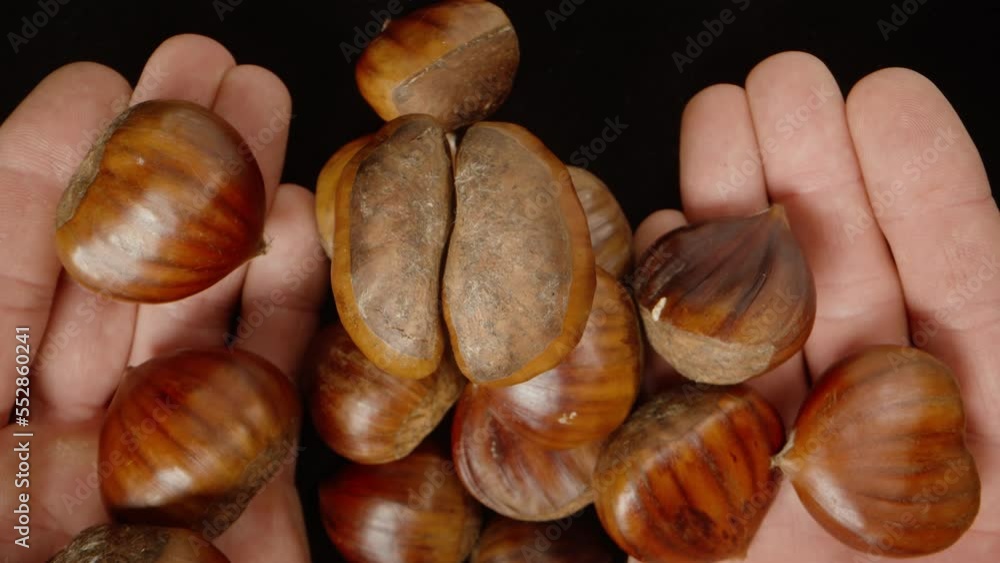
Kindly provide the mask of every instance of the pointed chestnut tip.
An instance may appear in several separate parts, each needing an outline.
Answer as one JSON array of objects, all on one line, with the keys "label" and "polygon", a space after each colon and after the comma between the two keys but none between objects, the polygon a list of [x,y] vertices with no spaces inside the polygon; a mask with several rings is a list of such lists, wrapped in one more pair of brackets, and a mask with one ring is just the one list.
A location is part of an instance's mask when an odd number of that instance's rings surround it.
[{"label": "pointed chestnut tip", "polygon": [[798,472],[799,464],[791,459],[795,444],[795,430],[793,429],[789,434],[786,444],[781,451],[772,458],[771,463],[771,469],[778,468],[784,475],[789,475]]}]

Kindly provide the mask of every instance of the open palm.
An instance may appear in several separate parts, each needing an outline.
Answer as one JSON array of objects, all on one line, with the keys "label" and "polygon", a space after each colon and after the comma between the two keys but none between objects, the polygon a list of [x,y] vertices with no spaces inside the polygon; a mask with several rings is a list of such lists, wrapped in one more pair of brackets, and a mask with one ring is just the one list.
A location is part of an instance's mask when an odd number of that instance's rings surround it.
[{"label": "open palm", "polygon": [[[640,253],[660,235],[686,222],[755,212],[774,202],[785,205],[793,231],[802,244],[815,277],[818,298],[815,326],[803,351],[774,372],[753,382],[791,423],[810,386],[834,362],[867,344],[916,344],[949,364],[956,371],[967,407],[969,443],[982,479],[982,508],[971,530],[953,548],[920,561],[965,563],[995,561],[1000,547],[1000,350],[1000,218],[980,157],[961,121],[942,93],[927,79],[911,70],[892,68],[873,73],[855,85],[845,101],[834,78],[822,62],[804,53],[788,52],[764,60],[749,74],[744,87],[717,84],[695,95],[684,111],[680,142],[682,213],[662,210],[647,218],[635,234]],[[881,555],[855,552],[836,542],[808,515],[786,482],[766,517],[745,561],[763,563],[794,559],[811,563],[883,561]],[[665,372],[664,363],[651,362],[653,371]]]},{"label": "open palm", "polygon": [[[82,528],[108,520],[98,491],[97,438],[105,407],[118,385],[124,368],[185,346],[224,346],[227,333],[235,332],[235,345],[260,354],[289,374],[293,374],[318,320],[318,309],[325,296],[327,264],[315,234],[312,195],[300,186],[278,185],[284,159],[291,108],[290,96],[281,81],[266,69],[236,63],[226,48],[205,37],[186,35],[168,39],[152,54],[134,91],[116,71],[93,63],[70,64],[45,78],[0,128],[0,325],[9,342],[0,348],[0,365],[15,366],[15,327],[28,327],[33,360],[30,393],[30,426],[4,428],[0,443],[0,559],[28,563],[45,561]],[[178,303],[154,306],[139,306],[110,301],[82,289],[61,272],[54,245],[54,218],[57,199],[98,132],[127,105],[154,98],[185,99],[210,107],[242,132],[261,168],[267,188],[269,211],[265,232],[270,250],[208,290]],[[302,563],[309,559],[301,511],[293,480],[293,458],[250,504],[243,515],[216,543],[233,561]],[[17,430],[30,430],[30,489],[15,489]],[[19,493],[30,493],[30,550],[15,546],[14,513]],[[7,413],[14,402],[14,375],[0,379],[0,405]],[[230,327],[234,313],[246,320],[237,332]]]}]

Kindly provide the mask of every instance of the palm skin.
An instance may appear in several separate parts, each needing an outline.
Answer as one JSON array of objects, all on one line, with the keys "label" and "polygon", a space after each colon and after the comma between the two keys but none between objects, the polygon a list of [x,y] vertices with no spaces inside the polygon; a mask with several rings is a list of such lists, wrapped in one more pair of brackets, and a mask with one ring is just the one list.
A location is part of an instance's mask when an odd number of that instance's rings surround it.
[{"label": "palm skin", "polygon": [[[103,412],[125,367],[182,346],[221,346],[233,313],[259,313],[266,321],[241,336],[237,345],[265,356],[287,373],[295,373],[327,290],[327,268],[314,231],[311,194],[298,186],[279,185],[291,101],[276,76],[258,67],[237,66],[223,46],[200,36],[177,36],[165,42],[152,56],[134,92],[115,71],[93,64],[73,64],[54,72],[35,89],[0,129],[0,263],[12,266],[0,271],[0,318],[12,344],[0,348],[2,365],[14,365],[14,327],[30,326],[34,363],[31,384],[31,550],[14,546],[13,513],[19,492],[9,478],[0,483],[0,556],[10,561],[42,562],[85,526],[108,520],[97,491],[96,443]],[[766,60],[751,73],[745,87],[715,85],[696,96],[685,110],[681,140],[683,215],[673,210],[654,213],[636,231],[637,252],[682,222],[755,211],[776,200],[784,203],[816,275],[819,298],[816,325],[803,353],[754,383],[791,421],[809,386],[834,360],[865,344],[916,342],[954,367],[966,394],[971,445],[983,478],[983,508],[972,530],[950,550],[926,561],[985,561],[1000,550],[1000,466],[1000,428],[990,423],[1000,412],[1000,351],[990,345],[1000,341],[1000,275],[969,283],[983,272],[981,264],[995,264],[1000,246],[1000,221],[978,153],[957,116],[934,86],[912,71],[893,69],[876,72],[854,88],[845,105],[832,76],[821,62],[803,53],[784,53]],[[267,181],[270,209],[266,230],[272,250],[204,293],[175,304],[139,307],[99,299],[63,276],[53,246],[52,219],[58,197],[96,133],[126,104],[152,98],[185,98],[213,107],[248,138]],[[310,560],[290,462],[216,543],[234,562],[299,562]],[[783,487],[748,554],[747,562],[782,561],[794,552],[800,560],[818,563],[871,560],[839,545],[814,524],[788,487]],[[0,473],[10,476],[18,472],[11,427],[0,434]],[[925,169],[912,160],[934,144],[938,128],[956,133]],[[897,178],[906,182],[874,219],[869,201],[879,201]],[[14,378],[0,379],[0,399],[8,409],[14,402]],[[649,378],[662,377],[667,368],[653,361]],[[957,290],[962,304],[945,316],[934,314],[954,305]],[[941,318],[932,332],[925,320]]]},{"label": "palm skin", "polygon": [[[30,489],[16,489],[12,477],[17,471],[15,427],[5,428],[0,439],[0,473],[6,476],[0,484],[0,561],[44,562],[82,528],[108,520],[98,488],[97,441],[103,413],[125,367],[184,346],[222,346],[234,313],[249,321],[237,333],[237,346],[264,356],[289,375],[294,373],[318,321],[319,309],[327,293],[328,265],[315,233],[312,193],[296,185],[279,185],[291,112],[290,96],[279,78],[263,68],[236,64],[229,52],[215,41],[188,34],[168,39],[152,54],[134,91],[120,75],[103,66],[81,62],[58,69],[41,82],[0,128],[0,255],[8,267],[0,275],[0,319],[12,342],[0,354],[6,365],[14,365],[15,327],[29,327],[33,360],[30,393]],[[152,98],[188,99],[212,108],[240,131],[254,153],[267,185],[269,209],[265,230],[269,251],[196,296],[169,305],[143,306],[114,302],[83,290],[60,270],[53,239],[55,203],[97,132],[129,104]],[[215,544],[233,561],[305,563],[310,560],[301,508],[294,485],[294,455]],[[19,493],[30,492],[30,550],[15,546],[14,513]],[[0,382],[0,400],[8,410],[14,402],[14,378]]]},{"label": "palm skin", "polygon": [[[717,84],[695,95],[683,112],[680,145],[680,187],[684,212],[665,210],[654,213],[636,230],[636,252],[642,252],[659,236],[687,222],[757,212],[772,202],[782,203],[814,273],[817,289],[817,314],[814,328],[802,352],[772,372],[750,383],[779,408],[789,428],[810,386],[837,360],[869,344],[915,344],[951,365],[960,382],[968,416],[968,441],[982,480],[981,510],[971,529],[949,550],[913,561],[965,563],[995,561],[1000,547],[1000,379],[1000,218],[979,154],[963,124],[941,92],[926,78],[908,69],[888,68],[867,76],[851,88],[846,102],[834,77],[821,61],[803,52],[785,52],[766,59],[751,71],[743,87]],[[746,563],[794,560],[811,563],[866,563],[887,558],[851,550],[834,540],[805,511],[788,482],[783,484],[746,557]],[[676,378],[662,361],[654,358],[647,374],[647,392]]]}]

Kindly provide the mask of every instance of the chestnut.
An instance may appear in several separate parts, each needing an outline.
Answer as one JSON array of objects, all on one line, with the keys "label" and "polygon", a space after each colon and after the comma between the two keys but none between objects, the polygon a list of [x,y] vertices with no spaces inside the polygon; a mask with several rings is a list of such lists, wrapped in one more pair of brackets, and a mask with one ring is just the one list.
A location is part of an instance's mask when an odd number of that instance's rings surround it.
[{"label": "chestnut", "polygon": [[739,383],[767,372],[784,362],[801,349],[812,330],[816,307],[816,295],[812,274],[799,245],[791,230],[783,207],[776,203],[769,210],[746,217],[722,218],[679,228],[662,236],[640,258],[634,277],[635,294],[650,345],[682,375],[695,381],[719,385]]},{"label": "chestnut", "polygon": [[593,478],[596,511],[605,529],[621,549],[640,561],[691,561],[708,562],[743,558],[777,491],[782,473],[771,465],[771,457],[781,449],[785,436],[780,416],[775,409],[750,387],[698,385],[691,383],[679,388],[669,389],[638,409],[610,438],[600,454]]},{"label": "chestnut", "polygon": [[340,324],[334,324],[324,329],[316,336],[306,364],[306,377],[309,382],[310,391],[308,399],[313,422],[321,438],[337,453],[357,463],[375,464],[398,460],[410,454],[439,423],[460,395],[466,381],[447,352],[438,370],[428,377],[418,380],[397,378],[379,369],[363,355]]},{"label": "chestnut", "polygon": [[499,514],[522,521],[545,521],[559,519],[570,515],[593,502],[592,475],[603,439],[570,449],[557,450],[543,447],[522,437],[504,424],[512,417],[502,404],[495,406],[485,394],[466,391],[459,401],[455,411],[452,428],[452,454],[458,476],[471,494],[483,504]]},{"label": "chestnut", "polygon": [[499,516],[491,520],[482,532],[478,543],[470,558],[470,563],[624,563],[625,558],[622,553],[607,536],[593,512],[588,509],[555,521],[543,522],[525,522]]},{"label": "chestnut", "polygon": [[444,270],[442,304],[456,362],[464,374],[475,383],[498,386],[522,383],[558,365],[580,341],[591,309],[596,283],[595,264],[586,217],[564,164],[525,128],[510,123],[482,122],[470,126],[459,144],[455,169],[456,212]]},{"label": "chestnut", "polygon": [[64,190],[57,208],[55,239],[57,254],[68,274],[84,287],[123,301],[154,303],[178,300],[206,289],[264,250],[263,229],[266,211],[264,184],[260,169],[239,133],[220,116],[201,106],[187,101],[153,100],[138,104],[122,112],[95,143]]},{"label": "chestnut", "polygon": [[832,535],[849,546],[878,556],[911,557],[940,552],[955,543],[971,526],[980,508],[981,484],[975,460],[966,446],[966,419],[960,389],[950,368],[930,354],[912,347],[883,345],[866,347],[831,366],[803,404],[786,447],[774,462],[787,476],[809,513]]},{"label": "chestnut", "polygon": [[342,322],[359,349],[379,368],[395,376],[420,379],[433,373],[441,362],[446,338],[440,312],[441,266],[452,221],[452,164],[445,132],[437,121],[426,115],[407,115],[389,122],[376,133],[371,142],[353,156],[342,171],[336,194],[335,249],[331,270],[334,299]]},{"label": "chestnut", "polygon": [[356,65],[356,82],[363,97],[382,118],[388,121],[405,114],[422,113],[433,115],[450,131],[488,117],[502,105],[511,91],[520,56],[517,36],[507,16],[497,5],[481,0],[446,0],[414,11],[401,18],[389,21],[382,32],[365,48]]},{"label": "chestnut", "polygon": [[432,440],[427,440],[406,458],[386,464],[369,466],[351,464],[329,477],[321,484],[319,492],[320,508],[326,532],[335,546],[349,561],[363,563],[459,563],[465,560],[477,541],[482,521],[482,508],[468,493],[455,476],[454,467],[445,449]]},{"label": "chestnut", "polygon": [[220,534],[238,518],[253,496],[282,468],[295,448],[301,418],[299,398],[291,382],[278,368],[257,355],[240,350],[212,349],[186,349],[154,358],[128,369],[109,407],[99,436],[99,466],[111,468],[101,480],[101,494],[110,512],[118,521],[194,529],[210,540]]},{"label": "chestnut", "polygon": [[366,135],[350,142],[343,146],[334,153],[323,167],[318,177],[315,192],[315,210],[318,232],[321,245],[329,258],[333,258],[333,244],[335,221],[337,187],[343,170],[353,157],[371,141],[372,135]]},{"label": "chestnut", "polygon": [[637,398],[642,370],[642,345],[639,323],[634,304],[628,291],[609,274],[598,267],[597,284],[593,306],[582,339],[573,351],[556,367],[524,383],[502,387],[470,386],[468,393],[479,393],[498,410],[508,414],[503,422],[512,431],[546,448],[567,449],[578,447],[606,437],[624,422]]},{"label": "chestnut", "polygon": [[143,563],[229,563],[229,559],[219,550],[190,530],[149,526],[101,524],[87,528],[74,537],[68,546],[54,556],[48,563],[138,562]]},{"label": "chestnut", "polygon": [[632,270],[633,240],[633,233],[630,223],[610,189],[603,181],[586,169],[574,166],[567,166],[574,187],[584,209],[587,218],[596,264],[620,280]]}]

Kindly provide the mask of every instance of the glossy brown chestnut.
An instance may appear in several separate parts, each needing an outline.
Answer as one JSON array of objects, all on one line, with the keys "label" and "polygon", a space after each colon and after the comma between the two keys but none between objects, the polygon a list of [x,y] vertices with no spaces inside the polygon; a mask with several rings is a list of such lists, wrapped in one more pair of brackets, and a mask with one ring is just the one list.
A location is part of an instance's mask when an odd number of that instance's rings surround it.
[{"label": "glossy brown chestnut", "polygon": [[158,357],[127,370],[121,385],[109,407],[99,438],[99,464],[113,469],[102,473],[101,490],[106,505],[114,517],[124,522],[190,528],[211,539],[224,532],[242,512],[252,497],[284,467],[295,448],[301,418],[299,398],[291,382],[280,370],[262,358],[246,351],[219,349],[189,349]]},{"label": "glossy brown chestnut", "polygon": [[586,218],[565,166],[532,134],[520,126],[504,123],[482,122],[469,127],[459,145],[455,169],[456,221],[450,240],[444,274],[442,303],[456,361],[463,373],[476,384],[510,385],[526,381],[558,365],[580,341],[592,305],[596,282],[595,265]]},{"label": "glossy brown chestnut", "polygon": [[318,176],[315,193],[315,210],[318,232],[321,244],[328,257],[333,258],[333,243],[335,226],[336,194],[341,175],[345,167],[356,154],[370,142],[372,135],[366,135],[348,143],[336,151],[325,164]]},{"label": "glossy brown chestnut", "polygon": [[813,277],[799,245],[790,229],[783,207],[775,204],[768,210],[748,217],[720,219],[676,229],[657,240],[639,261],[634,278],[636,298],[651,346],[683,376],[696,381],[714,384],[734,384],[765,373],[787,360],[803,346],[811,331],[815,315],[816,299]]},{"label": "glossy brown chestnut", "polygon": [[646,562],[664,561],[711,562],[744,556],[777,491],[781,472],[771,466],[771,457],[783,446],[784,430],[778,412],[751,388],[687,384],[659,395],[639,409],[610,439],[601,453],[594,475],[595,504],[600,520],[612,539],[631,556]]},{"label": "glossy brown chestnut", "polygon": [[48,563],[93,563],[100,562],[115,563],[119,562],[140,563],[229,563],[229,559],[215,547],[190,530],[147,526],[102,524],[85,529],[72,540],[69,545],[50,559]]},{"label": "glossy brown chestnut", "polygon": [[459,478],[472,495],[489,508],[504,516],[524,521],[546,521],[564,518],[593,502],[591,477],[603,439],[573,449],[557,450],[544,448],[526,439],[504,425],[511,415],[491,404],[487,395],[475,393],[473,384],[460,399],[454,415],[452,431],[452,453]]},{"label": "glossy brown chestnut", "polygon": [[979,511],[981,485],[976,463],[966,446],[965,413],[959,387],[950,368],[932,356],[915,348],[883,345],[869,347],[842,360],[829,369],[804,403],[786,448],[774,461],[787,476],[807,510],[827,531],[850,547],[880,556],[909,557],[934,553],[950,547],[970,528]]},{"label": "glossy brown chestnut", "polygon": [[504,11],[492,3],[480,0],[446,0],[417,10],[401,18],[390,21],[382,32],[364,50],[356,65],[356,80],[362,95],[379,115],[387,121],[406,114],[421,113],[434,115],[449,131],[486,118],[501,106],[511,91],[520,56],[517,36]]},{"label": "glossy brown chestnut", "polygon": [[266,210],[264,184],[258,165],[238,132],[220,117],[204,107],[185,101],[155,100],[137,104],[119,115],[92,147],[71,180],[58,205],[55,237],[58,256],[69,275],[83,286],[119,300],[139,302],[166,302],[181,299],[206,289],[264,250],[263,231]]},{"label": "glossy brown chestnut", "polygon": [[605,438],[626,420],[637,397],[642,369],[642,348],[638,317],[630,293],[609,274],[598,267],[597,284],[593,307],[582,338],[576,348],[556,367],[524,383],[503,387],[474,386],[469,393],[482,393],[495,409],[509,414],[504,421],[508,428],[546,448],[557,449],[575,448]]},{"label": "glossy brown chestnut", "polygon": [[428,377],[418,380],[397,378],[379,369],[363,355],[340,324],[328,326],[316,336],[306,366],[306,374],[311,391],[308,399],[314,425],[324,442],[340,455],[358,463],[373,464],[395,461],[409,455],[439,423],[460,395],[466,381],[447,352],[438,370]]},{"label": "glossy brown chestnut", "polygon": [[459,563],[465,560],[477,541],[482,521],[482,508],[466,491],[456,477],[447,450],[428,440],[406,458],[382,465],[366,466],[354,464],[345,467],[322,483],[320,487],[320,507],[326,532],[339,551],[350,561],[360,563]]},{"label": "glossy brown chestnut", "polygon": [[547,522],[523,522],[499,516],[490,521],[481,534],[479,542],[470,559],[471,563],[624,563],[625,557],[605,534],[592,510],[584,510],[560,520]]},{"label": "glossy brown chestnut", "polygon": [[574,166],[567,166],[577,194],[586,213],[596,264],[610,273],[619,280],[632,270],[633,234],[629,221],[608,186],[595,175],[585,169]]},{"label": "glossy brown chestnut", "polygon": [[441,362],[446,338],[440,311],[442,261],[452,222],[453,185],[450,153],[444,131],[432,117],[425,115],[407,115],[389,122],[345,166],[338,185],[334,243],[336,248],[331,269],[333,292],[342,323],[360,350],[379,368],[397,377],[422,378],[434,372]]}]

